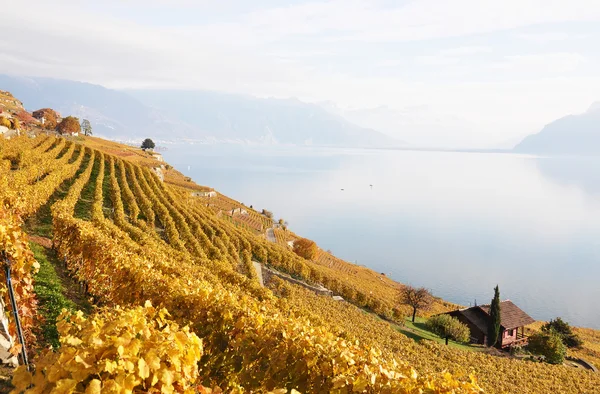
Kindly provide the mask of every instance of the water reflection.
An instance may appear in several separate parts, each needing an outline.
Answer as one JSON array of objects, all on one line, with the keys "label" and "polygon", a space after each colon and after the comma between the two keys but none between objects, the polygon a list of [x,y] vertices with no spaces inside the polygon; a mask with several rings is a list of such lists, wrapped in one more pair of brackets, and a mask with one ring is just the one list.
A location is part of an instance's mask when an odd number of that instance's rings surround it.
[{"label": "water reflection", "polygon": [[481,303],[490,301],[494,285],[499,284],[503,298],[510,298],[537,319],[549,319],[560,315],[575,324],[600,328],[600,287],[596,285],[600,272],[600,204],[598,199],[588,197],[598,192],[598,163],[587,160],[573,163],[568,160],[539,159],[527,156],[500,154],[292,148],[276,149],[230,146],[175,146],[164,155],[177,169],[191,168],[189,173],[198,183],[209,185],[232,197],[256,208],[266,208],[289,221],[294,231],[316,240],[321,247],[332,250],[339,257],[388,273],[397,280],[431,288],[436,295],[467,306],[475,299]]},{"label": "water reflection", "polygon": [[600,158],[592,157],[548,157],[544,158],[534,158],[535,162],[538,169],[542,175],[563,186],[575,186],[590,195],[596,197],[600,194]]}]

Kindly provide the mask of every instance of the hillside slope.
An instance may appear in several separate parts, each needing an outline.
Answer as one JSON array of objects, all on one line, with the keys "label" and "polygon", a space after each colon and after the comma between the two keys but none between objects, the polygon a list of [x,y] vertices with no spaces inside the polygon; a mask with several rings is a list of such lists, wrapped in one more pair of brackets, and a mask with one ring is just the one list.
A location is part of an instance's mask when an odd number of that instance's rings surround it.
[{"label": "hillside slope", "polygon": [[[431,343],[419,344],[399,333],[393,326],[356,306],[361,306],[385,315],[393,306],[395,290],[383,282],[379,286],[342,270],[343,263],[330,266],[301,259],[283,245],[268,242],[264,237],[219,214],[219,209],[191,195],[193,189],[161,182],[151,170],[153,163],[130,156],[119,156],[113,145],[96,139],[79,138],[71,139],[42,136],[37,138],[20,137],[7,141],[0,139],[0,197],[6,206],[28,220],[51,220],[53,245],[71,273],[100,305],[134,307],[147,303],[167,308],[171,319],[190,328],[202,341],[202,357],[198,365],[199,382],[210,387],[217,385],[225,389],[267,391],[278,387],[306,392],[352,392],[408,392],[428,388],[440,393],[480,392],[467,375],[474,373],[485,390],[492,393],[590,393],[600,386],[600,375],[565,367],[533,363],[463,351]],[[259,286],[252,267],[252,259],[311,282],[321,282],[352,303],[341,303],[288,284],[273,282],[270,290]],[[166,354],[164,365],[175,369],[155,384],[166,385],[175,377],[183,377]],[[77,340],[63,344],[66,350]],[[75,372],[83,370],[73,362]],[[112,146],[110,154],[104,146]]]},{"label": "hillside slope", "polygon": [[595,102],[584,114],[574,115],[569,115],[554,121],[545,126],[539,133],[528,136],[513,149],[517,152],[547,154],[572,154],[595,155],[600,154],[600,102]]},{"label": "hillside slope", "polygon": [[181,122],[169,118],[159,111],[146,106],[127,94],[119,91],[108,89],[98,85],[73,81],[47,78],[16,77],[4,75],[0,75],[0,87],[11,92],[22,100],[26,108],[30,111],[48,107],[52,108],[62,114],[67,114],[90,120],[94,130],[95,134],[120,139],[132,139],[150,136],[162,138],[193,133],[193,129]]}]

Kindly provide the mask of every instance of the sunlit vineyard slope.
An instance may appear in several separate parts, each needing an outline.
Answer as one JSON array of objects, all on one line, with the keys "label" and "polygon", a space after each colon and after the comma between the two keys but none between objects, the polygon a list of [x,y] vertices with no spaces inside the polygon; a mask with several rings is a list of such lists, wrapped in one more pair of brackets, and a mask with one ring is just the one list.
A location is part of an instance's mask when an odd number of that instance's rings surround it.
[{"label": "sunlit vineyard slope", "polygon": [[[87,319],[77,314],[61,324],[61,357],[43,351],[39,364],[56,379],[53,384],[76,391],[120,387],[124,390],[188,391],[199,385],[241,391],[297,390],[301,392],[390,392],[477,393],[482,388],[490,393],[593,393],[600,385],[600,375],[559,366],[552,366],[462,351],[431,343],[417,344],[376,315],[393,317],[398,284],[383,275],[346,263],[321,250],[316,262],[304,260],[291,251],[284,234],[277,234],[278,242],[268,242],[262,230],[270,223],[252,210],[225,196],[215,201],[192,194],[205,189],[175,174],[162,181],[151,168],[157,164],[139,152],[123,155],[129,148],[88,138],[68,139],[42,135],[36,138],[22,137],[6,140],[0,139],[0,162],[2,213],[3,245],[19,268],[21,301],[35,314],[35,299],[29,297],[30,273],[35,264],[19,230],[22,220],[41,223],[47,213],[53,246],[68,269],[101,310]],[[252,261],[258,262],[310,283],[320,283],[349,301],[340,303],[327,296],[319,296],[297,286],[275,280],[266,288],[259,285]],[[25,373],[21,368],[19,375],[41,388],[50,375]],[[246,209],[249,218],[246,222],[227,213],[228,209]],[[171,352],[161,341],[179,341],[181,347]],[[174,335],[170,337],[158,328],[169,326]],[[123,324],[125,318],[139,323],[130,328]],[[35,324],[34,318],[25,321],[28,331]],[[64,356],[64,368],[56,362]],[[114,340],[117,331],[124,339]],[[443,309],[445,304],[440,300],[437,307]],[[108,384],[94,376],[104,376]],[[101,339],[105,350],[95,338]]]}]

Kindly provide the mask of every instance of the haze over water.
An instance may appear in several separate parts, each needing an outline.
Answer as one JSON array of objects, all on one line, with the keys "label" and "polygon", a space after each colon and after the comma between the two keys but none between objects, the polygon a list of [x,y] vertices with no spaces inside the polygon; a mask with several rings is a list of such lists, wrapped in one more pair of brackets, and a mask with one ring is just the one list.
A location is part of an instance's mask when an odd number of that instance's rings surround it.
[{"label": "haze over water", "polygon": [[493,286],[499,285],[502,299],[510,299],[536,319],[545,320],[560,316],[575,325],[600,329],[600,158],[546,158],[511,154],[274,147],[231,145],[169,145],[164,159],[200,184],[213,187],[220,192],[258,210],[265,208],[288,221],[293,232],[316,241],[321,248],[330,250],[338,257],[385,273],[400,282],[430,288],[434,294],[452,302],[464,305],[489,303],[493,295]]}]

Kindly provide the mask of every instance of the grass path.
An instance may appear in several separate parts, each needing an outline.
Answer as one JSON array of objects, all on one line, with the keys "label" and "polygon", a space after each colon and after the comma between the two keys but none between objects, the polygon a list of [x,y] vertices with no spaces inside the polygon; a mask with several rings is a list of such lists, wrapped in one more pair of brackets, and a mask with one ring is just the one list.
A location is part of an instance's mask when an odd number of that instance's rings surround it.
[{"label": "grass path", "polygon": [[63,308],[73,311],[78,309],[88,314],[92,309],[92,305],[79,290],[79,286],[72,278],[68,276],[63,264],[57,257],[54,251],[37,243],[30,242],[31,249],[41,268],[34,278],[34,290],[39,300],[38,311],[42,318],[39,323],[39,348],[45,347],[50,345],[55,348],[59,346],[59,337],[56,325],[56,320]]}]

